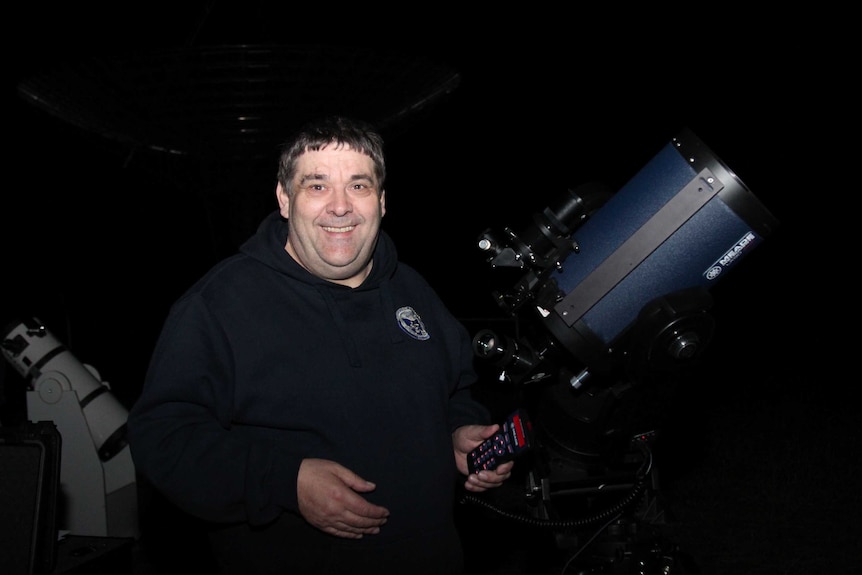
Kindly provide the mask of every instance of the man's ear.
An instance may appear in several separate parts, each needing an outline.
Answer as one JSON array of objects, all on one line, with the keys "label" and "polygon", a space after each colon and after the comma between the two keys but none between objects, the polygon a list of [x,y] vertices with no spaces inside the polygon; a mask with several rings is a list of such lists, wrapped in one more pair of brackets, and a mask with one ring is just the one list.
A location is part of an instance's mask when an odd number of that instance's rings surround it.
[{"label": "man's ear", "polygon": [[385,190],[382,190],[381,193],[380,197],[381,213],[381,217],[385,215],[386,211],[385,204]]},{"label": "man's ear", "polygon": [[286,191],[283,187],[281,183],[279,182],[276,187],[276,195],[281,215],[286,218],[288,217],[289,209],[289,205],[290,199]]}]

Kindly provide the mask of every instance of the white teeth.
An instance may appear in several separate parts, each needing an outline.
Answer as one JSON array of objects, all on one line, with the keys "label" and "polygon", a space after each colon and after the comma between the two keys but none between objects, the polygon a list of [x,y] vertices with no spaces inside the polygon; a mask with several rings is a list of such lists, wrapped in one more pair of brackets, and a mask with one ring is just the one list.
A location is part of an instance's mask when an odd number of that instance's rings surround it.
[{"label": "white teeth", "polygon": [[324,226],[323,229],[328,232],[342,233],[352,231],[356,226],[336,227],[332,227]]}]

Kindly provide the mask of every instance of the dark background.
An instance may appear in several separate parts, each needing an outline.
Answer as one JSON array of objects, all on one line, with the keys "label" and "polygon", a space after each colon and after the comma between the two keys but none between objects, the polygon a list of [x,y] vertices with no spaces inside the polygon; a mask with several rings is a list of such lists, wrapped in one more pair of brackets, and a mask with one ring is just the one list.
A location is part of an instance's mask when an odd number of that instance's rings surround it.
[{"label": "dark background", "polygon": [[[742,19],[721,23],[692,17],[685,26],[626,30],[611,26],[601,34],[587,34],[593,23],[583,18],[564,35],[522,23],[478,41],[471,26],[454,17],[435,29],[433,43],[422,33],[397,48],[364,48],[367,29],[343,33],[358,44],[333,44],[337,57],[360,53],[357,65],[397,56],[404,73],[452,72],[458,85],[387,128],[390,173],[384,227],[397,240],[402,258],[425,274],[458,316],[474,329],[501,317],[489,294],[499,286],[474,244],[484,229],[520,228],[567,189],[596,178],[618,188],[682,128],[689,127],[719,156],[778,219],[781,227],[714,289],[717,332],[700,373],[668,410],[668,489],[679,496],[691,539],[706,572],[724,573],[739,556],[750,560],[740,572],[785,573],[828,572],[792,559],[794,554],[835,562],[858,563],[847,547],[847,518],[859,518],[859,497],[850,493],[858,443],[847,439],[857,427],[849,411],[854,376],[848,354],[855,321],[842,260],[851,227],[843,223],[856,185],[851,173],[856,162],[846,142],[851,112],[845,87],[844,51],[835,38],[815,42],[805,33],[818,19],[778,27]],[[276,206],[274,195],[277,152],[270,139],[234,154],[177,155],[160,152],[111,130],[78,125],[63,117],[83,86],[63,75],[91,59],[125,62],[128,54],[197,50],[208,46],[281,45],[298,35],[337,35],[320,22],[291,19],[290,9],[271,9],[263,3],[211,3],[164,9],[153,6],[98,12],[17,7],[6,22],[12,30],[5,87],[6,185],[0,209],[3,255],[1,321],[37,317],[85,363],[93,365],[123,403],[130,407],[139,392],[149,355],[169,306],[193,280],[252,233],[260,218]],[[394,108],[411,103],[371,70],[344,84],[300,74],[286,83],[283,107],[267,125],[274,138],[318,109],[376,110],[382,100]],[[55,114],[20,93],[21,82],[46,76],[64,111]],[[16,420],[23,386],[8,367],[3,380],[3,423]],[[130,109],[142,123],[168,129],[146,110]],[[811,514],[786,516],[782,511],[811,500]],[[159,76],[157,66],[140,75],[148,86]],[[128,95],[108,90],[111,102],[122,106]],[[795,489],[766,505],[764,500],[789,485]],[[811,550],[805,547],[814,532],[823,534]],[[779,529],[794,524],[795,539]],[[746,512],[729,505],[746,500]],[[788,547],[764,559],[779,543]],[[319,54],[310,44],[294,47]]]}]

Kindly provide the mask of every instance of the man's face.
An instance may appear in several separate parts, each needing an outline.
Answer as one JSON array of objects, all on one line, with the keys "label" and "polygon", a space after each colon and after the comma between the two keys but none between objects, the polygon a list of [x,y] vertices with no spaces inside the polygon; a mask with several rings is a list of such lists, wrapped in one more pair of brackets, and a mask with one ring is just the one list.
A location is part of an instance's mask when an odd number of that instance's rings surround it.
[{"label": "man's face", "polygon": [[385,208],[385,195],[378,188],[372,159],[366,155],[348,148],[330,146],[317,151],[308,151],[299,157],[292,187],[292,197],[279,184],[276,191],[281,214],[289,220],[289,233],[285,249],[297,262],[314,275],[333,282],[353,287],[359,286],[371,270],[371,260]]}]

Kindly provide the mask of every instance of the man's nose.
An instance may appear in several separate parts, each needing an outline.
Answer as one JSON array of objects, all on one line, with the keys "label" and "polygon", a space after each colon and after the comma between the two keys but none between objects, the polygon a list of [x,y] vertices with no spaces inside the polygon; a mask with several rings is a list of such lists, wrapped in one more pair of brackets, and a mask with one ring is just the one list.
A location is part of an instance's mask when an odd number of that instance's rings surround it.
[{"label": "man's nose", "polygon": [[352,205],[350,197],[346,189],[336,187],[331,195],[328,207],[331,212],[337,215],[343,215],[352,211]]}]

